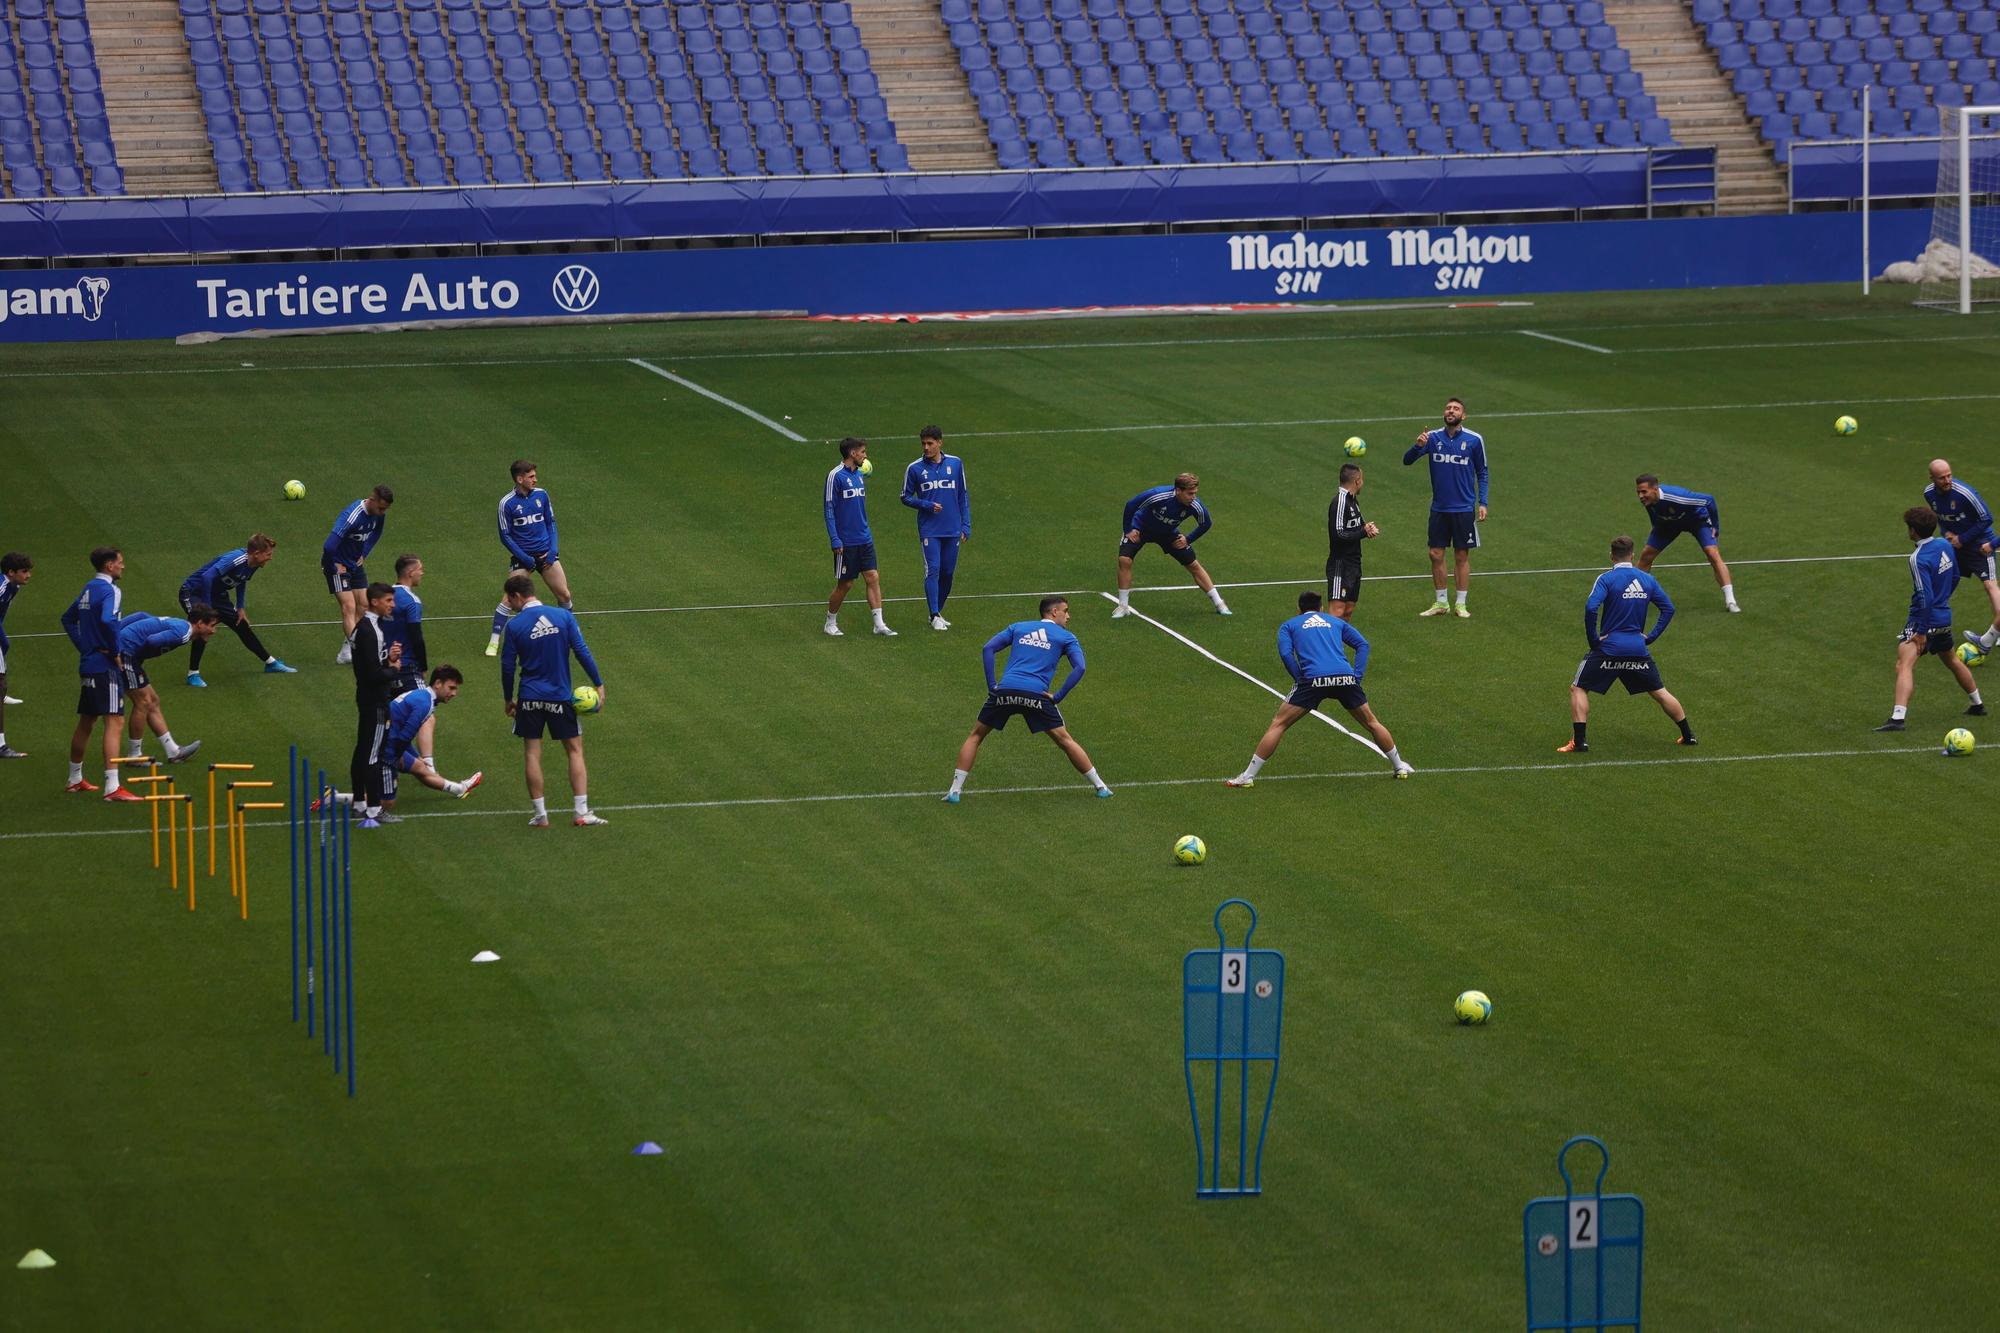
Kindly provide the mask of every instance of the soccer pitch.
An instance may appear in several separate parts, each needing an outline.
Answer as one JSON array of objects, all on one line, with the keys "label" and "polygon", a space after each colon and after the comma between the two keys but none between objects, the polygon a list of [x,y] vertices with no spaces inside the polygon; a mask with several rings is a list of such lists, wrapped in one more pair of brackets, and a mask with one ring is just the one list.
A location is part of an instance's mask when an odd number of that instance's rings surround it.
[{"label": "soccer pitch", "polygon": [[[2000,1093],[2000,1011],[1987,999],[2000,914],[1982,861],[1995,758],[1938,755],[1965,702],[1938,664],[1920,662],[1908,733],[1878,736],[1910,584],[1901,520],[1937,454],[1991,498],[2000,486],[2000,327],[1823,289],[1542,299],[1530,307],[951,327],[699,324],[11,351],[0,368],[1,544],[37,561],[10,614],[8,741],[32,757],[0,768],[0,1242],[59,1267],[4,1277],[0,1327],[118,1327],[1176,1326],[1498,1329],[1522,1324],[1521,1206],[1555,1189],[1554,1151],[1574,1132],[1610,1143],[1610,1189],[1645,1200],[1647,1315],[1662,1328],[1940,1329],[1985,1323],[2000,1295],[1983,1226],[1996,1201],[1983,1115]],[[101,541],[126,549],[125,607],[170,615],[181,578],[258,530],[279,541],[248,608],[296,676],[268,676],[224,633],[192,691],[175,656],[154,669],[176,738],[276,775],[292,742],[344,773],[354,714],[316,555],[336,512],[379,482],[398,495],[370,571],[420,553],[431,660],[464,668],[466,692],[439,715],[439,766],[488,778],[464,804],[405,785],[405,824],[356,837],[353,932],[361,1095],[352,1103],[289,1019],[283,823],[251,827],[252,919],[235,920],[219,878],[190,916],[149,866],[141,814],[61,792],[76,658],[56,625]],[[493,516],[515,456],[537,460],[609,704],[585,723],[593,802],[612,826],[532,832],[486,632],[505,566]],[[1259,943],[1288,954],[1285,1051],[1258,1200],[1198,1203],[1180,1044],[1179,965],[1228,896],[1256,904]],[[1583,601],[1614,534],[1646,535],[1631,479],[1642,471],[1719,496],[1742,615],[1730,615],[1690,539],[1655,568],[1680,611],[1655,653],[1702,741],[1691,751],[1645,698],[1595,699],[1589,755],[1562,755]],[[1324,725],[1296,726],[1253,790],[1227,790],[1275,708],[1275,628],[1320,580],[1340,440],[1368,438],[1363,511],[1378,525],[1355,623],[1375,647],[1366,689],[1418,776],[1394,783],[1379,758]],[[979,644],[1066,590],[1090,670],[1063,710],[1117,797],[1099,802],[1048,742],[1013,727],[988,740],[960,807],[937,802],[983,694]],[[1425,475],[1399,458],[1454,394],[1491,451],[1493,492],[1466,620],[1426,618]],[[896,639],[871,637],[858,587],[835,640],[819,633],[830,573],[820,488],[844,434],[872,441],[871,513]],[[1108,618],[1121,505],[1190,469],[1216,519],[1199,552],[1236,613],[1222,619],[1157,550],[1138,559],[1138,620]],[[974,523],[943,634],[926,628],[914,521],[895,493],[926,422],[966,461]],[[1494,998],[1491,1025],[1455,1027],[1452,996],[1475,986]],[[1178,869],[1168,850],[1184,832],[1207,840],[1207,864]],[[1957,627],[1988,620],[1979,586],[1954,598]]]}]

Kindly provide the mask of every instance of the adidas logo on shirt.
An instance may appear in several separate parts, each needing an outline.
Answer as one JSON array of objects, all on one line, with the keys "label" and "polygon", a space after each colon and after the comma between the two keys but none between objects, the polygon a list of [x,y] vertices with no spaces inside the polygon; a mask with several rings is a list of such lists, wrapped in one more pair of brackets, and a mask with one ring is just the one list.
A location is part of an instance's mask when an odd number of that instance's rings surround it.
[{"label": "adidas logo on shirt", "polygon": [[1017,645],[1026,647],[1048,648],[1052,646],[1046,632],[1038,628],[1022,636],[1017,641]]},{"label": "adidas logo on shirt", "polygon": [[562,633],[558,628],[544,617],[539,617],[536,624],[529,634],[531,640]]},{"label": "adidas logo on shirt", "polygon": [[1630,583],[1621,595],[1625,600],[1645,600],[1648,595],[1643,585],[1635,581]]},{"label": "adidas logo on shirt", "polygon": [[1301,628],[1329,628],[1331,623],[1316,613],[1301,623]]}]

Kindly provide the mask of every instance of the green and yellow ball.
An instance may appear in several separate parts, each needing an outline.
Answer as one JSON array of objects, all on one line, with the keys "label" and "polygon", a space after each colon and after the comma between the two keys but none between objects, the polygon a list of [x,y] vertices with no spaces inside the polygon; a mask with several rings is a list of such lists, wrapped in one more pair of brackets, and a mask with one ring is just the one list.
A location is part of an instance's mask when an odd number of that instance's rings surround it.
[{"label": "green and yellow ball", "polygon": [[1844,414],[1836,418],[1833,429],[1838,436],[1852,436],[1858,432],[1858,421],[1854,416]]},{"label": "green and yellow ball", "polygon": [[1454,1012],[1458,1023],[1462,1025],[1481,1025],[1489,1020],[1492,1010],[1491,1001],[1485,993],[1477,990],[1469,990],[1459,994],[1454,1003]]},{"label": "green and yellow ball", "polygon": [[1177,863],[1187,866],[1195,866],[1203,863],[1207,855],[1206,845],[1200,837],[1193,835],[1182,835],[1173,845],[1173,857]]}]

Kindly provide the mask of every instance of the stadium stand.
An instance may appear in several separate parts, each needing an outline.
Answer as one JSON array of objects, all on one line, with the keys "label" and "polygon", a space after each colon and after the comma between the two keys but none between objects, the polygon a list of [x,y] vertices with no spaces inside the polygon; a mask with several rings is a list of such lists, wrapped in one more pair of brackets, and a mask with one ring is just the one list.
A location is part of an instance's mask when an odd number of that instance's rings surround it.
[{"label": "stadium stand", "polygon": [[0,22],[0,187],[8,197],[123,195],[124,184],[111,136],[91,32],[83,0],[13,0],[5,22]]},{"label": "stadium stand", "polygon": [[179,0],[222,190],[235,191],[817,174],[906,170],[908,165],[846,4],[579,0]]},{"label": "stadium stand", "polygon": [[942,12],[1003,167],[1283,162],[1305,158],[1397,156],[1671,145],[1674,138],[1597,0],[1531,4],[1465,0],[943,0]]},{"label": "stadium stand", "polygon": [[1870,90],[1874,134],[1886,137],[1923,137],[1939,133],[1939,106],[2000,103],[2000,7],[1991,0],[1694,0],[1693,17],[1752,121],[1779,161],[1787,160],[1792,142],[1862,137],[1862,90]]}]

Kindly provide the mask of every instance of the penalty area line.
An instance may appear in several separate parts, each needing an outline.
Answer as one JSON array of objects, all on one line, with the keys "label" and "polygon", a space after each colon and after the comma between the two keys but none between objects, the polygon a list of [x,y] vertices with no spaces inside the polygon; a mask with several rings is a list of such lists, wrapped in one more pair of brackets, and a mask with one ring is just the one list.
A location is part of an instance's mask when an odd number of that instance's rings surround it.
[{"label": "penalty area line", "polygon": [[[1665,767],[1743,763],[1822,760],[1877,756],[1901,756],[1937,752],[1934,746],[1755,753],[1732,755],[1678,753],[1668,757],[1617,759],[1579,758],[1573,761],[1419,768],[1415,775],[1498,775],[1555,773],[1585,773],[1606,768]],[[940,799],[942,789],[843,793],[597,805],[592,808],[604,813],[673,812],[876,801]],[[0,842],[46,839],[149,836],[147,826],[111,829],[0,832]],[[1364,779],[1386,780],[1388,775],[1376,768],[1366,769],[1258,775],[1257,783],[1337,781]],[[966,797],[1089,793],[1092,788],[1080,783],[966,789]],[[505,809],[454,809],[407,814],[404,821],[469,818],[523,818],[528,812],[512,807]],[[1223,784],[1222,775],[1158,779],[1139,779],[1118,783],[1114,791]],[[284,827],[284,820],[257,820],[246,827],[269,828]]]},{"label": "penalty area line", "polygon": [[750,418],[758,422],[793,442],[806,442],[802,435],[743,404],[735,401],[641,358],[628,358],[629,364],[637,366]]},{"label": "penalty area line", "polygon": [[1605,355],[1613,355],[1613,350],[1600,346],[1530,329],[1523,329],[1517,331],[1525,336]]}]

